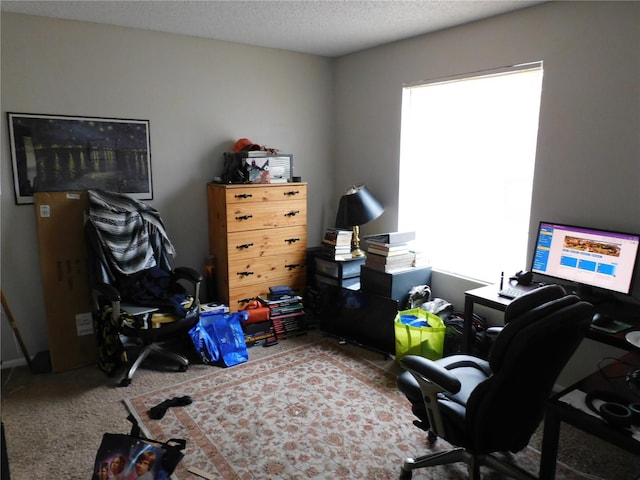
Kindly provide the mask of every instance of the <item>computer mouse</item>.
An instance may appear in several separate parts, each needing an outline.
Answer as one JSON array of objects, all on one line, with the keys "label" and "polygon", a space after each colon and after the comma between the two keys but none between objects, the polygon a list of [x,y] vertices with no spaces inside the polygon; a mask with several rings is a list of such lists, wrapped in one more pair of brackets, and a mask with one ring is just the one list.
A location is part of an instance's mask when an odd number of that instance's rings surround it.
[{"label": "computer mouse", "polygon": [[614,319],[608,315],[603,313],[595,313],[592,319],[592,324],[599,327],[608,327],[613,325],[614,323]]}]

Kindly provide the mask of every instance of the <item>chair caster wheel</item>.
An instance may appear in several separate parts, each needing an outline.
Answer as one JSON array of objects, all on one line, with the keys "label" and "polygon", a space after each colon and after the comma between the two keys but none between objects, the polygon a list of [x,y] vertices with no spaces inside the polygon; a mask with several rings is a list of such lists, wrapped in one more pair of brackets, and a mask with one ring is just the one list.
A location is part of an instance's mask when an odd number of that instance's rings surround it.
[{"label": "chair caster wheel", "polygon": [[180,366],[179,367],[179,371],[182,372],[186,372],[188,370],[188,366],[182,365]]},{"label": "chair caster wheel", "polygon": [[412,470],[407,470],[401,469],[399,480],[411,480],[412,478]]},{"label": "chair caster wheel", "polygon": [[130,385],[131,383],[131,379],[127,378],[123,378],[119,384],[119,387],[126,387]]}]

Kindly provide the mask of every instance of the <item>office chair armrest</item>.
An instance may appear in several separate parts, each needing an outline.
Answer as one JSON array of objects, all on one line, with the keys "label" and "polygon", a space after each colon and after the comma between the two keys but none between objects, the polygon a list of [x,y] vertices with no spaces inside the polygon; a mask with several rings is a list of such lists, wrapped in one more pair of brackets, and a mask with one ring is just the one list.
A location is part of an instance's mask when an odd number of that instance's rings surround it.
[{"label": "office chair armrest", "polygon": [[411,374],[420,378],[416,378],[423,387],[425,382],[431,385],[429,388],[433,393],[442,392],[448,392],[454,394],[458,393],[461,388],[461,384],[458,378],[453,375],[446,369],[431,360],[419,356],[411,355],[407,355],[400,361],[401,365],[407,369]]},{"label": "office chair armrest", "polygon": [[94,293],[94,298],[98,296],[103,298],[110,302],[120,302],[121,298],[119,291],[111,285],[103,283],[98,283],[93,288]]},{"label": "office chair armrest", "polygon": [[492,337],[496,337],[497,335],[501,333],[504,328],[504,326],[491,326],[493,327],[488,327],[486,330],[486,334]]},{"label": "office chair armrest", "polygon": [[196,284],[202,281],[202,274],[193,269],[189,267],[176,267],[173,272],[177,280],[178,279],[183,279],[188,281],[194,284]]}]

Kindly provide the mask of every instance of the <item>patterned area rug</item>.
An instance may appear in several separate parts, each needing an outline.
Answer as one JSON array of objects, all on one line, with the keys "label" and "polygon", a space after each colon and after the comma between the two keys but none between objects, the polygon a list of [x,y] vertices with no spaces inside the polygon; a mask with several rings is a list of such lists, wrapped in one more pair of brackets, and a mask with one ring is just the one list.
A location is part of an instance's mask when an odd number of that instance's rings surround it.
[{"label": "patterned area rug", "polygon": [[[185,456],[174,475],[181,480],[201,478],[188,471],[192,466],[210,474],[211,478],[227,480],[238,479],[397,479],[404,458],[450,448],[446,442],[438,440],[433,448],[428,447],[425,433],[412,425],[413,417],[408,402],[395,388],[395,376],[327,341],[323,341],[222,370],[203,377],[126,400],[127,407],[139,420],[147,436],[155,439],[184,438],[188,441]],[[419,470],[414,473],[413,479],[468,479],[464,464]],[[190,406],[170,408],[162,420],[150,420],[146,411],[168,398],[190,394],[194,401]],[[532,472],[537,472],[540,457],[533,449],[527,449],[515,457],[519,465]],[[584,477],[568,472],[559,472],[558,478],[571,479]],[[487,478],[502,478],[487,470]]]}]

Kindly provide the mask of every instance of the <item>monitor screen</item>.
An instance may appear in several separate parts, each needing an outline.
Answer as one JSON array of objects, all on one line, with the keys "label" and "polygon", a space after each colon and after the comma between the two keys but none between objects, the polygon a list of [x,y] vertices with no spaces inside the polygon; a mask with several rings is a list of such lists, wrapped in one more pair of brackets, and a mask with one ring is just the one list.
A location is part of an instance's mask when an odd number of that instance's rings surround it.
[{"label": "monitor screen", "polygon": [[577,283],[579,288],[585,287],[595,287],[629,295],[638,254],[640,235],[545,222],[540,222],[537,234],[537,240],[532,260],[532,272],[563,280]]}]

